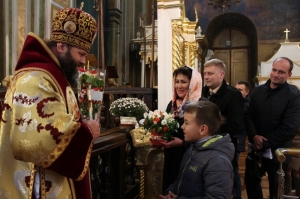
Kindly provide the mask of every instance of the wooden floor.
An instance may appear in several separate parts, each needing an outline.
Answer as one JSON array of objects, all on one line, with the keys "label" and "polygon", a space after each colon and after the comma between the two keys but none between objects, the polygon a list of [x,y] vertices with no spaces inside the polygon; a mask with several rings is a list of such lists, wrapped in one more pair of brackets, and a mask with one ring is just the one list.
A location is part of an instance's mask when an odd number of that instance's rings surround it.
[{"label": "wooden floor", "polygon": [[[245,161],[247,154],[247,152],[242,152],[241,154],[240,152],[239,165],[239,171],[241,179],[242,193],[242,199],[248,199],[247,195],[244,181],[245,167]],[[265,175],[262,179],[262,183],[263,193],[264,199],[268,199],[269,197],[269,187],[268,180],[266,176]]]}]

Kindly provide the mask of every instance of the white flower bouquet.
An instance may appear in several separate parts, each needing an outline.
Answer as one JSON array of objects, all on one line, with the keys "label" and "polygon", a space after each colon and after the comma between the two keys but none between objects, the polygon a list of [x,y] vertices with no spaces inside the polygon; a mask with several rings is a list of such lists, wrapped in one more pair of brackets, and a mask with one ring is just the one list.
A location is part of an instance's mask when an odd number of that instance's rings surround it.
[{"label": "white flower bouquet", "polygon": [[173,114],[168,114],[167,112],[163,112],[155,110],[154,112],[150,111],[149,113],[144,113],[144,121],[143,126],[146,131],[150,131],[152,135],[152,140],[162,139],[167,141],[168,142],[172,140],[172,135],[177,132],[177,130],[179,127],[179,123],[173,118]]},{"label": "white flower bouquet", "polygon": [[121,116],[132,117],[136,117],[137,120],[139,120],[143,118],[143,114],[149,110],[146,104],[141,100],[137,98],[132,98],[129,97],[125,98],[120,98],[111,103],[109,110],[110,112],[113,116]]}]

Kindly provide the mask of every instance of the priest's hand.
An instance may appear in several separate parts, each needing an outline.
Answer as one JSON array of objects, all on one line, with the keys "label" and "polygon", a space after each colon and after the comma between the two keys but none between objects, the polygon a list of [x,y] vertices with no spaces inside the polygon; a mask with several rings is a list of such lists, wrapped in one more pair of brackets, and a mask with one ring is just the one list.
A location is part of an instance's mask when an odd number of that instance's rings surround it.
[{"label": "priest's hand", "polygon": [[95,139],[99,137],[100,137],[100,126],[98,121],[94,120],[86,120],[85,123],[89,128],[91,131],[93,138]]}]

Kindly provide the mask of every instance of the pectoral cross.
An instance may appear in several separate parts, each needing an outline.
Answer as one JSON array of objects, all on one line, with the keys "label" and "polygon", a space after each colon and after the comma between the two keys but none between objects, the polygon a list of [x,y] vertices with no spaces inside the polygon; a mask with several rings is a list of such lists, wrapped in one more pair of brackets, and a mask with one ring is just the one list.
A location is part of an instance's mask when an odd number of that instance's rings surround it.
[{"label": "pectoral cross", "polygon": [[289,43],[288,34],[290,32],[287,28],[284,32],[286,33],[286,36],[285,43]]}]

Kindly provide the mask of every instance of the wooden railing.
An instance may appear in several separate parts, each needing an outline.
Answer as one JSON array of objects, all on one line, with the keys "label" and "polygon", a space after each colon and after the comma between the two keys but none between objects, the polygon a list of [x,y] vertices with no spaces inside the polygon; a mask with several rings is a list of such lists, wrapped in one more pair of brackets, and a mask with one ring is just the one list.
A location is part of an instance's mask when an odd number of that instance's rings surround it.
[{"label": "wooden railing", "polygon": [[119,123],[115,119],[109,112],[110,104],[115,100],[122,97],[135,97],[144,101],[150,110],[157,109],[157,89],[145,88],[134,88],[121,87],[117,88],[105,88],[104,94],[103,105],[100,122],[104,133],[96,141],[94,146],[93,155],[90,166],[91,170],[91,177],[93,193],[93,199],[100,197],[102,199],[130,199],[137,198],[139,194],[139,170],[135,164],[135,155],[130,131],[134,127],[118,127]]},{"label": "wooden railing", "polygon": [[125,198],[125,193],[127,188],[125,182],[125,171],[126,173],[125,164],[125,149],[127,141],[126,138],[126,133],[127,129],[113,128],[115,129],[108,130],[102,133],[101,135],[94,143],[92,155],[90,163],[90,171],[91,183],[93,199],[103,198],[106,199],[120,198],[121,199]]}]

